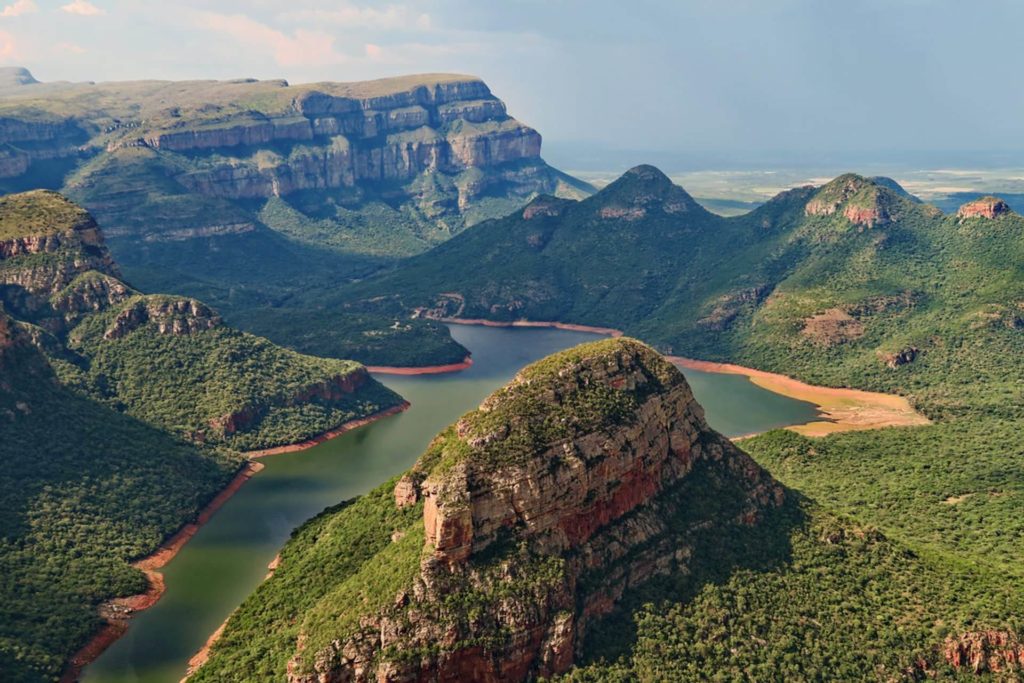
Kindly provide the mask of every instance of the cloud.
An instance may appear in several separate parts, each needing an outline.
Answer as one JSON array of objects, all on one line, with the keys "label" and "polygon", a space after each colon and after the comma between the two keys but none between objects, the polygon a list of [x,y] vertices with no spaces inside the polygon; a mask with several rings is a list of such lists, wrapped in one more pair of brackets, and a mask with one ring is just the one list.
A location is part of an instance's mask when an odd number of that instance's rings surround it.
[{"label": "cloud", "polygon": [[83,16],[96,16],[105,14],[104,10],[98,7],[87,0],[71,0],[73,1],[60,7],[63,12]]},{"label": "cloud", "polygon": [[365,45],[365,53],[367,57],[373,59],[377,59],[381,57],[383,53],[381,46],[374,44],[369,43]]},{"label": "cloud", "polygon": [[14,2],[4,7],[0,12],[0,17],[16,17],[35,12],[39,9],[33,0],[17,0]]},{"label": "cloud", "polygon": [[199,12],[197,16],[197,25],[201,28],[227,35],[244,45],[261,50],[269,50],[276,62],[282,66],[315,66],[335,64],[347,61],[347,57],[334,49],[334,36],[318,30],[296,29],[290,35],[240,14],[228,15],[209,12]]},{"label": "cloud", "polygon": [[86,52],[86,49],[76,43],[68,42],[60,42],[55,45],[56,49],[61,52],[66,52],[74,54],[82,54]]},{"label": "cloud", "polygon": [[430,15],[402,5],[390,5],[384,8],[362,7],[342,3],[340,7],[331,10],[315,9],[298,10],[282,13],[278,18],[294,22],[303,22],[312,21],[320,23],[327,23],[344,28],[370,28],[394,30],[407,30],[426,31],[431,29],[432,23]]},{"label": "cloud", "polygon": [[13,36],[5,31],[0,31],[0,59],[17,58],[18,52]]}]

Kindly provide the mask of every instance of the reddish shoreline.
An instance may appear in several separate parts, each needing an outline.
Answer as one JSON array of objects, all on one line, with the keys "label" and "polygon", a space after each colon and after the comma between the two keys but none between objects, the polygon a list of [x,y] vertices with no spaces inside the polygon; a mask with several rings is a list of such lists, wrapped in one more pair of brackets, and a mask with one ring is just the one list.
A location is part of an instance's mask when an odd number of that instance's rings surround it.
[{"label": "reddish shoreline", "polygon": [[126,632],[132,615],[153,606],[161,597],[165,589],[163,575],[157,570],[165,566],[216,512],[253,476],[265,467],[262,463],[254,462],[256,458],[283,453],[301,451],[324,442],[338,435],[408,409],[410,404],[404,401],[398,405],[363,418],[353,420],[306,441],[295,444],[245,453],[248,460],[233,478],[198,514],[195,521],[184,525],[152,553],[131,564],[145,573],[150,586],[143,594],[114,598],[101,606],[101,614],[106,621],[84,646],[69,659],[60,680],[61,683],[73,683],[78,680],[84,667],[96,660],[103,652]]},{"label": "reddish shoreline", "polygon": [[366,366],[367,371],[374,374],[384,374],[410,376],[415,375],[421,375],[440,374],[460,371],[471,367],[473,362],[469,355],[464,360],[458,363],[444,365],[428,366],[412,366],[408,367],[400,366]]},{"label": "reddish shoreline", "polygon": [[165,566],[196,533],[241,487],[250,478],[264,467],[261,463],[247,462],[225,487],[202,509],[194,522],[187,523],[161,545],[158,550],[131,564],[146,574],[149,585],[145,593],[112,599],[101,608],[101,614],[108,622],[70,659],[60,683],[72,683],[78,680],[84,667],[94,661],[111,645],[126,632],[132,614],[147,609],[157,602],[165,590],[163,575],[157,570]]},{"label": "reddish shoreline", "polygon": [[349,421],[335,429],[326,431],[308,440],[293,444],[246,452],[243,454],[250,459],[257,459],[269,456],[302,451],[325,442],[347,432],[371,423],[377,420],[397,414],[408,409],[411,405],[406,401],[402,401],[400,404],[365,417]]}]

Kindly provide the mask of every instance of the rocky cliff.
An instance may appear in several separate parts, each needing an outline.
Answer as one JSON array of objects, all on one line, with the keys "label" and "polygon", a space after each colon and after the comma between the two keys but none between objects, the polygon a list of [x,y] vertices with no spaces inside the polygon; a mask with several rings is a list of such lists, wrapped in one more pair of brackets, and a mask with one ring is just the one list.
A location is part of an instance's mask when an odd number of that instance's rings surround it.
[{"label": "rocky cliff", "polygon": [[[513,681],[563,673],[570,668],[590,624],[612,611],[624,593],[657,576],[685,570],[699,533],[727,534],[731,525],[753,525],[783,500],[783,490],[747,456],[709,428],[683,376],[652,349],[628,338],[586,344],[532,365],[439,437],[395,488],[395,507],[422,506],[421,528],[396,532],[395,544],[421,539],[422,549],[405,561],[408,569],[388,564],[387,549],[362,569],[363,573],[409,574],[386,595],[347,595],[343,602],[322,601],[305,619],[288,675],[289,682],[454,680]],[[706,507],[686,486],[715,479],[729,502]]]},{"label": "rocky cliff", "polygon": [[983,218],[993,220],[1003,215],[1011,213],[1011,209],[1007,203],[998,197],[986,196],[962,205],[957,212],[957,216],[961,219],[976,218]]},{"label": "rocky cliff", "polygon": [[[388,260],[425,251],[472,224],[519,209],[539,193],[582,198],[594,189],[548,166],[541,157],[541,134],[509,115],[504,105],[479,78],[454,74],[426,74],[363,82],[292,85],[282,80],[80,83],[38,83],[25,71],[0,72],[0,194],[43,186],[57,188],[88,209],[103,224],[113,253],[140,289],[201,297],[231,317],[262,322],[268,302],[288,302],[287,307],[301,307],[341,281],[364,276]],[[284,344],[302,345],[286,326],[255,324],[250,328],[273,334]]]},{"label": "rocky cliff", "polygon": [[[198,441],[230,442],[241,448],[278,446],[319,435],[345,422],[400,403],[400,397],[378,385],[356,362],[305,357],[225,326],[217,312],[197,299],[179,296],[141,294],[120,279],[120,273],[105,244],[103,233],[90,214],[58,193],[35,191],[0,197],[0,311],[6,311],[25,332],[22,336],[54,361],[59,377],[85,394],[157,426]],[[9,330],[0,330],[0,337],[10,337]]]},{"label": "rocky cliff", "polygon": [[[360,83],[325,83],[291,86],[285,81],[189,82],[174,84],[155,82],[67,85],[49,88],[24,75],[7,86],[8,99],[0,108],[0,178],[23,176],[36,161],[79,154],[85,157],[142,147],[173,155],[177,169],[174,177],[191,191],[211,196],[234,198],[264,198],[308,190],[351,187],[363,182],[409,181],[428,171],[454,175],[470,169],[497,169],[517,161],[544,171],[540,156],[541,137],[536,131],[510,117],[504,105],[479,78],[449,74],[428,74]],[[511,173],[503,169],[506,181],[517,175],[529,186],[524,192],[553,192],[558,189],[557,173]],[[473,193],[472,182],[460,191]]]},{"label": "rocky cliff", "polygon": [[118,279],[119,274],[96,223],[89,214],[57,193],[45,190],[0,197],[0,300],[13,315],[40,325],[54,333],[66,332],[69,325],[85,312],[99,310],[128,297],[132,290]]}]

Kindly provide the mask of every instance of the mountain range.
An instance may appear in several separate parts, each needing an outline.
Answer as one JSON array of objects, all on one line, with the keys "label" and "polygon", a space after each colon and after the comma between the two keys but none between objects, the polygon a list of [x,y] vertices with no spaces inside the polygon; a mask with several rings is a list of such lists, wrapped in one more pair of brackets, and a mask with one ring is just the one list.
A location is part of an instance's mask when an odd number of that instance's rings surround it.
[{"label": "mountain range", "polygon": [[[13,192],[41,188],[59,190],[91,212],[104,226],[111,251],[130,280],[142,289],[198,297],[247,329],[275,325],[263,319],[267,307],[293,308],[396,259],[426,250],[482,219],[504,215],[540,193],[582,198],[593,188],[548,166],[540,157],[541,134],[508,115],[505,106],[479,78],[454,74],[428,74],[363,82],[292,85],[284,81],[149,81],[98,83],[39,83],[23,68],[0,70],[0,191]],[[433,336],[422,333],[434,327],[414,323],[390,336],[414,349]],[[351,337],[358,339],[365,327],[379,327],[376,320],[363,325],[353,319]]]},{"label": "mountain range", "polygon": [[[340,502],[295,531],[272,575],[233,615],[194,680],[368,681],[373,680],[836,680],[1013,679],[1022,668],[1024,440],[1024,219],[996,196],[973,199],[949,214],[921,201],[888,178],[845,174],[821,186],[795,187],[740,217],[715,216],[653,166],[637,166],[597,192],[542,162],[539,133],[511,118],[481,80],[437,73],[362,83],[213,82],[39,83],[24,69],[0,71],[0,308],[0,496],[0,669],[10,681],[51,680],[101,621],[96,607],[147,589],[147,577],[132,565],[189,521],[246,465],[242,452],[292,444],[404,404],[360,365],[443,365],[466,357],[443,321],[558,322],[620,329],[630,336],[573,348],[530,366],[437,437],[410,470],[356,500]],[[739,363],[815,383],[904,394],[931,424],[809,437],[781,430],[731,443],[709,428],[684,376],[660,354]]]}]

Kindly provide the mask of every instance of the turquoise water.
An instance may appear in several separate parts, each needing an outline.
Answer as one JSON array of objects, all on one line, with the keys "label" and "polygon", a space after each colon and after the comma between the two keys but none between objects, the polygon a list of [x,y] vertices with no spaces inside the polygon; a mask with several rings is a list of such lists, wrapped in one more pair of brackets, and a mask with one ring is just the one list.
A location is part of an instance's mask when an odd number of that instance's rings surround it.
[{"label": "turquoise water", "polygon": [[[383,381],[413,404],[408,411],[358,429],[310,449],[262,459],[265,469],[250,480],[196,535],[163,570],[167,591],[156,605],[134,617],[126,634],[85,670],[83,680],[93,683],[177,683],[185,673],[187,662],[207,638],[262,580],[269,564],[294,528],[326,507],[363,493],[410,466],[437,432],[480,403],[489,393],[509,380],[523,365],[565,348],[598,338],[592,334],[549,329],[452,326],[453,337],[473,352],[474,366],[456,374],[411,377],[381,376]],[[753,385],[745,377],[685,371],[699,401],[704,404],[710,425],[731,437],[811,420],[817,415],[813,405],[779,396]]]}]

